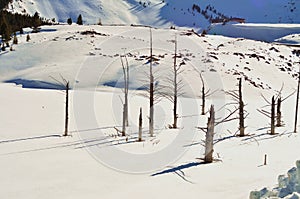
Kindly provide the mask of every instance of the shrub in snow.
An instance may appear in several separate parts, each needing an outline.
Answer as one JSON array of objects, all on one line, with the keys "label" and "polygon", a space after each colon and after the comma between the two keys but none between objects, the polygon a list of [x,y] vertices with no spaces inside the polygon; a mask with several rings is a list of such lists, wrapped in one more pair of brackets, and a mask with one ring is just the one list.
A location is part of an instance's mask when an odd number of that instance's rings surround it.
[{"label": "shrub in snow", "polygon": [[13,44],[16,44],[14,45],[18,44],[18,40],[16,34],[17,33],[14,33]]},{"label": "shrub in snow", "polygon": [[67,22],[70,26],[72,23],[72,19],[70,18],[69,19],[68,17]]},{"label": "shrub in snow", "polygon": [[77,19],[77,24],[79,25],[83,25],[82,15],[80,14]]},{"label": "shrub in snow", "polygon": [[297,161],[296,162],[296,167],[291,168],[287,173],[287,176],[283,175],[279,175],[278,178],[278,187],[275,188],[271,191],[266,188],[263,189],[259,191],[252,191],[249,198],[252,199],[262,199],[271,198],[276,199],[280,198],[289,199],[300,199],[300,160],[299,160]]},{"label": "shrub in snow", "polygon": [[29,42],[30,40],[31,39],[29,34],[27,34],[26,41]]}]

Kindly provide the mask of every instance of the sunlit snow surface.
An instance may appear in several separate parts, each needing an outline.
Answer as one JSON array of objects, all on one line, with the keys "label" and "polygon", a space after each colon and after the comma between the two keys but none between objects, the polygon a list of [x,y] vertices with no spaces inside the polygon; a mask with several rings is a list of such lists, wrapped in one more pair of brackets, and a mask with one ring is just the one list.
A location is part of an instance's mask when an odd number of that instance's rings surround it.
[{"label": "sunlit snow surface", "polygon": [[[299,158],[299,135],[292,133],[293,127],[295,96],[290,97],[282,105],[284,127],[276,128],[277,135],[273,136],[268,135],[269,119],[256,111],[262,107],[269,108],[262,95],[269,100],[282,89],[282,97],[289,96],[295,89],[299,58],[293,53],[293,47],[244,39],[210,35],[201,37],[187,30],[153,29],[153,53],[158,60],[154,63],[155,83],[161,89],[171,88],[166,79],[172,75],[174,44],[175,33],[178,40],[178,63],[183,63],[181,77],[184,83],[184,92],[179,101],[179,130],[168,129],[168,125],[172,123],[172,104],[164,97],[155,107],[155,138],[148,137],[148,100],[145,96],[148,82],[147,74],[149,67],[149,28],[126,26],[93,26],[62,25],[43,27],[41,33],[31,34],[31,42],[25,42],[26,36],[18,36],[19,44],[13,46],[14,51],[0,51],[0,113],[0,161],[1,169],[0,196],[4,198],[120,198],[135,198],[139,196],[146,198],[226,198],[231,199],[248,198],[251,190],[259,190],[264,187],[275,187],[278,174],[284,174]],[[199,97],[202,85],[198,72],[202,72],[206,87],[216,92],[207,99],[207,110],[211,103],[215,105],[217,110],[226,103],[231,102],[230,97],[224,95],[224,90],[237,89],[237,78],[244,77],[244,99],[249,116],[246,121],[248,136],[243,138],[235,137],[238,127],[237,120],[220,126],[216,129],[214,158],[219,161],[209,164],[202,164],[204,133],[195,127],[205,127],[208,116],[200,116],[201,101]],[[118,137],[114,127],[121,129],[123,93],[121,89],[123,78],[120,57],[123,53],[127,55],[131,73],[130,84],[130,126],[126,137]],[[65,95],[61,88],[62,77],[70,81],[72,89],[70,93],[70,137],[62,137],[64,126]],[[139,107],[143,107],[144,135],[144,142],[136,143]],[[217,112],[217,118],[223,117],[229,112],[224,109]],[[85,35],[81,33],[88,30],[96,31],[94,35]],[[266,166],[262,166],[265,153],[268,158]],[[171,94],[171,90],[166,89],[166,94]]]}]

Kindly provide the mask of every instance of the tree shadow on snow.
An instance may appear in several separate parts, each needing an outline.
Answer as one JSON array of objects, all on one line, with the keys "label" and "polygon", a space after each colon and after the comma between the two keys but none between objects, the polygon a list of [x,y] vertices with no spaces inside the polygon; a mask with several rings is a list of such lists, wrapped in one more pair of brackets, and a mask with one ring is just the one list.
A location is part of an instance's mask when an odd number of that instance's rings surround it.
[{"label": "tree shadow on snow", "polygon": [[171,169],[167,169],[157,173],[155,173],[151,175],[152,177],[166,174],[170,174],[170,173],[178,175],[181,178],[185,181],[190,183],[194,184],[193,182],[187,179],[185,173],[182,171],[193,167],[198,167],[196,166],[207,164],[204,162],[191,162],[189,163],[184,164],[174,167],[169,168]]},{"label": "tree shadow on snow", "polygon": [[0,144],[6,143],[10,143],[22,141],[33,140],[40,139],[53,138],[57,137],[61,137],[61,135],[55,134],[51,135],[38,136],[25,138],[14,139],[8,140],[3,140],[1,141],[0,139]]},{"label": "tree shadow on snow", "polygon": [[58,84],[51,83],[43,81],[38,80],[34,80],[18,79],[12,79],[4,82],[5,83],[15,83],[17,85],[22,85],[22,88],[37,89],[46,89],[61,90],[65,90],[65,86]]}]

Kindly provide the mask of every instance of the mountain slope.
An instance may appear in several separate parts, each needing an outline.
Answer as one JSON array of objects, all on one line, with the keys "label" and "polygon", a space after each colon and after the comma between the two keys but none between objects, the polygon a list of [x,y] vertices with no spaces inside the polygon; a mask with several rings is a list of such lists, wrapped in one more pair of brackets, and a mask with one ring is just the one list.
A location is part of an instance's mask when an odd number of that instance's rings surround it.
[{"label": "mountain slope", "polygon": [[[78,15],[82,14],[86,23],[93,24],[97,23],[100,18],[104,24],[114,23],[137,24],[141,24],[167,27],[173,24],[179,26],[198,27],[207,27],[209,24],[206,18],[193,8],[194,4],[200,7],[203,12],[209,4],[216,12],[227,16],[240,17],[245,18],[247,22],[264,23],[300,23],[300,17],[299,13],[300,6],[300,2],[295,0],[267,0],[263,1],[251,0],[243,0],[238,3],[234,0],[226,1],[225,5],[223,1],[211,0],[198,1],[196,0],[178,1],[170,0],[120,0],[108,1],[102,0],[98,1],[94,0],[87,1],[73,0],[45,0],[41,1],[35,0],[15,0],[8,9],[13,12],[20,12],[32,14],[37,11],[44,17],[49,18],[54,18],[60,22],[66,22],[67,18],[71,17],[75,22]],[[207,10],[207,16],[217,17],[211,10]]]}]

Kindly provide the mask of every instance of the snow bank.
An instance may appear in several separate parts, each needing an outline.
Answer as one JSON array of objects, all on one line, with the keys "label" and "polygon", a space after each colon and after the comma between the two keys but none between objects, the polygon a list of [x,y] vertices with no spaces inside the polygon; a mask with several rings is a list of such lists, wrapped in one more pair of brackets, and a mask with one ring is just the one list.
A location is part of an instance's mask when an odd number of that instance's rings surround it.
[{"label": "snow bank", "polygon": [[279,198],[292,199],[299,199],[300,197],[300,160],[299,160],[297,161],[296,162],[296,167],[291,168],[287,173],[287,177],[284,175],[279,175],[278,178],[278,187],[277,187],[272,190],[268,190],[267,188],[263,188],[262,190],[258,191],[252,191],[250,194],[250,199],[262,199],[269,198],[271,197],[275,199]]},{"label": "snow bank", "polygon": [[210,30],[209,33],[212,34],[222,35],[225,36],[239,38],[243,38],[262,41],[271,42],[278,41],[276,42],[285,43],[287,42],[282,40],[277,40],[278,39],[285,36],[298,33],[300,32],[300,25],[298,24],[251,24],[245,23],[247,24],[228,24],[224,25],[220,24],[216,24],[212,25]]}]

